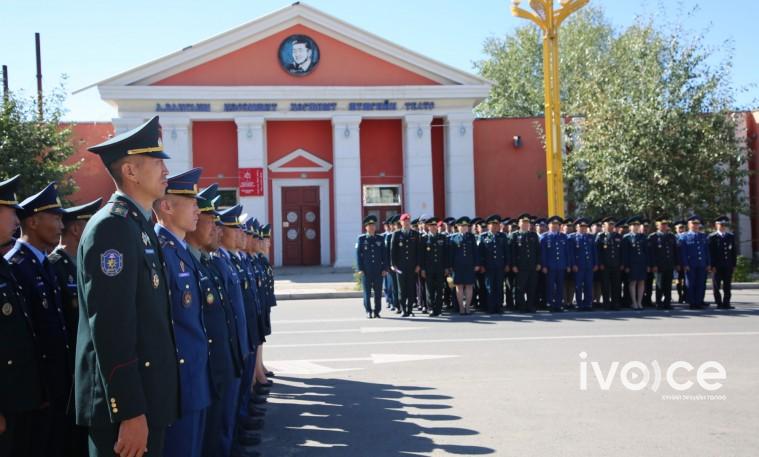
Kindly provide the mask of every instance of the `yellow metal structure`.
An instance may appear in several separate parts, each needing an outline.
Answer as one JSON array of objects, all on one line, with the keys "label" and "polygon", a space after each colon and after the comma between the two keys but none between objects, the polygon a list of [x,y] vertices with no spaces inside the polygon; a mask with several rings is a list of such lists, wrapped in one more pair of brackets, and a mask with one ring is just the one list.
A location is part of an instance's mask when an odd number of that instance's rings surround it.
[{"label": "yellow metal structure", "polygon": [[529,11],[520,7],[521,0],[513,0],[511,11],[514,16],[530,20],[539,26],[543,32],[543,58],[544,80],[545,110],[546,174],[548,201],[548,215],[558,215],[564,218],[564,190],[562,166],[562,145],[560,96],[558,30],[560,25],[567,17],[587,4],[590,0],[561,0],[559,9],[554,9],[554,0],[529,0],[529,6],[534,11]]}]

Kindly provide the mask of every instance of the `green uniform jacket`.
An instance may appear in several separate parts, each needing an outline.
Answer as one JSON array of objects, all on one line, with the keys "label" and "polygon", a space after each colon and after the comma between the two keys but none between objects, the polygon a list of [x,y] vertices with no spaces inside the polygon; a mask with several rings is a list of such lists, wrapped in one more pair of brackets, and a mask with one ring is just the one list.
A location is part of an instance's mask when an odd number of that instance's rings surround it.
[{"label": "green uniform jacket", "polygon": [[106,426],[145,414],[150,427],[166,426],[177,418],[179,410],[178,369],[169,296],[162,257],[152,223],[146,220],[138,208],[125,197],[116,194],[88,222],[80,242],[77,258],[79,313],[75,374],[76,423],[87,426]]}]

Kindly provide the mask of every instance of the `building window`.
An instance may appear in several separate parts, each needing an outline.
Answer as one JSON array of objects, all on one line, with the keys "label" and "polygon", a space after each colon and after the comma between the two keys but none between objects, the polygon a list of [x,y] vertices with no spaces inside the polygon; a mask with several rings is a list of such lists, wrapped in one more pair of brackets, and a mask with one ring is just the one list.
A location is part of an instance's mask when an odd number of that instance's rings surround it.
[{"label": "building window", "polygon": [[363,206],[401,206],[401,185],[363,185]]},{"label": "building window", "polygon": [[219,189],[219,195],[220,197],[218,205],[217,205],[219,209],[228,208],[234,206],[238,201],[236,188],[230,188],[228,189]]}]

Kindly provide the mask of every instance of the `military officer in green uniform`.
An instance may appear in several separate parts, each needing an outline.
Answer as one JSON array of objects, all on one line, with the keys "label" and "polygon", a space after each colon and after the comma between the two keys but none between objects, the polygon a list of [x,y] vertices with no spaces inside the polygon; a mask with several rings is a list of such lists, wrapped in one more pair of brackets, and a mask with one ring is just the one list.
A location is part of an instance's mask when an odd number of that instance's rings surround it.
[{"label": "military officer in green uniform", "polygon": [[[33,428],[33,420],[39,413],[43,400],[39,369],[38,349],[36,334],[23,296],[21,287],[12,271],[11,265],[0,255],[0,455],[28,456],[39,455],[39,432]],[[20,209],[15,193],[19,180],[19,175],[0,183],[0,246],[10,242],[20,223],[15,211]]]},{"label": "military officer in green uniform", "polygon": [[163,160],[169,157],[163,152],[157,115],[140,126],[88,149],[100,156],[116,185],[116,191],[105,206],[95,214],[84,229],[77,256],[80,315],[76,352],[75,393],[77,423],[89,427],[89,448],[91,456],[125,456],[162,455],[166,427],[177,419],[179,410],[178,367],[169,297],[163,259],[151,220],[152,203],[165,194],[168,171]]}]

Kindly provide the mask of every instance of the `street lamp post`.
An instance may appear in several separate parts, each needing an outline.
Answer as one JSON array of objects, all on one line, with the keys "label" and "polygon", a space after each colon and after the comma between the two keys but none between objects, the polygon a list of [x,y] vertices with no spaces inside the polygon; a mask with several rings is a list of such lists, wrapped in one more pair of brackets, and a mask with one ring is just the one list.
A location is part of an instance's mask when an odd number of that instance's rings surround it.
[{"label": "street lamp post", "polygon": [[561,126],[559,64],[558,31],[560,24],[571,14],[587,4],[590,0],[561,0],[559,9],[554,9],[554,0],[530,0],[529,4],[533,12],[519,7],[521,0],[512,0],[511,12],[515,16],[530,20],[539,26],[543,32],[543,62],[544,76],[546,161],[546,175],[548,199],[548,214],[564,217],[564,191],[562,167],[562,145]]}]

